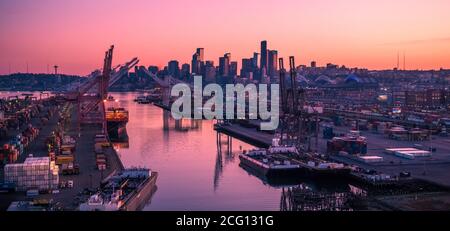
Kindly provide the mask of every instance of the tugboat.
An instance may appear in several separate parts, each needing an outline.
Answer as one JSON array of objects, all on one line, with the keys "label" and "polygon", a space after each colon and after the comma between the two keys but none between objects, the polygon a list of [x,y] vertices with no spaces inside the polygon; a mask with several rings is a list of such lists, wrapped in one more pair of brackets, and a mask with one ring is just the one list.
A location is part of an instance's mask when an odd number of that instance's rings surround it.
[{"label": "tugboat", "polygon": [[113,141],[124,141],[128,140],[128,137],[126,129],[126,123],[127,125],[129,119],[129,115],[128,111],[123,108],[122,108],[111,107],[107,109],[106,114],[107,127],[108,135],[112,142]]},{"label": "tugboat", "polygon": [[102,183],[101,188],[93,195],[88,200],[88,201],[79,205],[79,211],[136,211],[142,209],[152,195],[156,190],[156,182],[158,173],[144,168],[133,168],[131,169],[126,169],[116,174],[106,178]]}]

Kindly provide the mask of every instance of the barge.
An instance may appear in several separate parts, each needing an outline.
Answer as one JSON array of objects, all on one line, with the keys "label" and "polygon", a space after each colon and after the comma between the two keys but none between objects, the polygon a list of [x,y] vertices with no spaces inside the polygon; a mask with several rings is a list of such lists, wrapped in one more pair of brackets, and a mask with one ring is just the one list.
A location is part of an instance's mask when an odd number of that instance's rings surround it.
[{"label": "barge", "polygon": [[266,177],[270,177],[279,176],[277,177],[285,176],[289,176],[298,172],[301,167],[297,164],[292,164],[288,159],[281,157],[269,152],[264,149],[256,149],[258,150],[253,150],[247,153],[240,154],[239,156],[241,164],[251,169],[256,173]]},{"label": "barge", "polygon": [[277,177],[281,176],[286,177],[297,177],[301,176],[320,177],[346,177],[351,172],[351,168],[342,164],[327,161],[307,153],[300,153],[295,146],[279,146],[279,140],[275,138],[272,142],[272,146],[267,149],[256,149],[249,152],[241,154],[239,157],[242,165],[243,165],[266,177]]},{"label": "barge", "polygon": [[81,211],[134,211],[141,210],[150,199],[153,194],[156,190],[156,182],[158,173],[144,168],[133,168],[131,169],[126,169],[116,174],[109,177],[103,181],[99,191],[90,197],[87,202],[80,204],[79,209]]}]

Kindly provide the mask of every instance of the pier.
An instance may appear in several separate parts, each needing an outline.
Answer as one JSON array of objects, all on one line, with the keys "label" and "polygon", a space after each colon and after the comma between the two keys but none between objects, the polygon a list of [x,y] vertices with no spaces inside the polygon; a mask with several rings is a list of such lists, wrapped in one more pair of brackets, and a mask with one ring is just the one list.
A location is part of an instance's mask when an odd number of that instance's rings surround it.
[{"label": "pier", "polygon": [[273,135],[268,133],[258,131],[254,128],[246,128],[241,126],[237,124],[226,124],[228,125],[220,124],[216,124],[213,129],[221,133],[228,135],[232,137],[260,148],[269,148],[272,143]]}]

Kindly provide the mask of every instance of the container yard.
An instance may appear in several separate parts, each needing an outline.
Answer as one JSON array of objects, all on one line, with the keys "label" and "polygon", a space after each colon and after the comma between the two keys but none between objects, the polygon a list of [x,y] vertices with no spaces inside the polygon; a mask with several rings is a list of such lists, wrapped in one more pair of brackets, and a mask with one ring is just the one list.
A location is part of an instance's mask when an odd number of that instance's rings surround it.
[{"label": "container yard", "polygon": [[24,163],[11,164],[7,164],[4,168],[5,175],[4,178],[5,181],[16,185],[16,190],[19,191],[37,190],[40,192],[49,192],[50,190],[57,189],[59,184],[59,168],[54,161],[51,161],[49,157],[34,157],[33,158],[31,154],[25,161]]},{"label": "container yard", "polygon": [[[103,178],[116,171],[123,169],[123,165],[115,152],[112,148],[109,141],[98,126],[91,127],[83,126],[79,132],[77,125],[77,109],[72,103],[56,103],[49,105],[47,109],[53,113],[43,112],[31,119],[23,131],[16,135],[2,147],[1,153],[2,157],[1,182],[3,190],[6,194],[1,194],[1,206],[3,210],[9,206],[11,210],[32,210],[36,208],[48,210],[76,210],[77,206],[82,201],[75,203],[74,201],[80,191],[87,189],[94,190]],[[33,205],[28,198],[51,200],[50,205],[45,207]],[[58,107],[58,113],[54,112]]]},{"label": "container yard", "polygon": [[[24,94],[23,99],[18,96],[10,96],[6,99],[0,101],[3,130],[1,141],[5,142],[0,151],[1,163],[0,180],[2,191],[6,194],[1,194],[0,209],[22,210],[40,208],[34,201],[49,201],[44,210],[77,210],[80,204],[84,202],[101,186],[101,182],[107,177],[123,171],[124,167],[117,153],[113,148],[108,133],[110,129],[108,122],[120,120],[120,137],[124,131],[128,118],[128,112],[121,107],[120,114],[110,110],[106,114],[105,107],[107,93],[92,97],[84,97],[84,93],[92,89],[98,90],[97,86],[102,87],[107,92],[103,83],[102,74],[89,79],[81,86],[68,90],[64,93],[38,100],[33,94]],[[139,208],[137,201],[145,203],[154,190],[157,173],[152,171],[151,187],[145,186],[145,191],[138,187],[133,189],[131,183],[127,189],[127,194],[137,199],[124,198],[123,206],[127,210],[134,210]],[[138,63],[138,59],[133,59],[113,74],[104,72],[108,76],[107,86],[120,78]],[[105,68],[111,70],[112,48],[105,54]],[[126,176],[123,180],[128,181]]]}]

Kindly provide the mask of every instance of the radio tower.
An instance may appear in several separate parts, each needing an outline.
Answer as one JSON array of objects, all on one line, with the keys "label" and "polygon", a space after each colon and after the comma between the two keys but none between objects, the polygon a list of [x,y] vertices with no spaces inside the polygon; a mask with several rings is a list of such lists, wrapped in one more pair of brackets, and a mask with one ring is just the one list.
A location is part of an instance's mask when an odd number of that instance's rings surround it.
[{"label": "radio tower", "polygon": [[403,57],[403,70],[406,70],[406,52],[404,52]]},{"label": "radio tower", "polygon": [[59,67],[60,66],[56,65],[54,67],[55,72],[55,76],[59,73],[57,72]]}]

